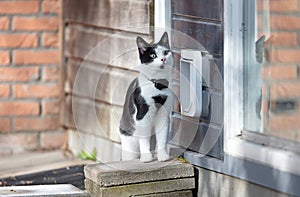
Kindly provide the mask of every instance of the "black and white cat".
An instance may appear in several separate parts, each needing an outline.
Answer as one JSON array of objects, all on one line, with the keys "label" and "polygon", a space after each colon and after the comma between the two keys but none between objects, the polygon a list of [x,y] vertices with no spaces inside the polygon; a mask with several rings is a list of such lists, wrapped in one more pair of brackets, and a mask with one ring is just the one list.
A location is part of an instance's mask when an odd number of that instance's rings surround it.
[{"label": "black and white cat", "polygon": [[153,131],[156,135],[157,157],[158,161],[165,161],[169,159],[166,148],[167,137],[169,128],[169,118],[172,102],[171,90],[169,89],[169,85],[171,78],[173,60],[168,38],[168,34],[165,32],[158,43],[148,43],[140,37],[137,37],[136,41],[139,53],[139,56],[141,63],[139,67],[139,75],[136,79],[132,81],[127,91],[123,112],[120,123],[120,135],[122,147],[122,160],[132,160],[140,158],[140,161],[144,162],[148,162],[152,160],[152,154],[150,150],[150,141]]}]

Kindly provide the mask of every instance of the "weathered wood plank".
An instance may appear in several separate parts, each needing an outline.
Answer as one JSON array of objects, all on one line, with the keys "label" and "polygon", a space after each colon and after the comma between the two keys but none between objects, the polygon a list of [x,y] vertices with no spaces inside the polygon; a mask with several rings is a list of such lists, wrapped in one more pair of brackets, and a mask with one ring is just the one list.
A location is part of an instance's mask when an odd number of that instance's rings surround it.
[{"label": "weathered wood plank", "polygon": [[221,159],[223,155],[223,132],[222,127],[215,126],[211,124],[209,125],[205,123],[200,123],[196,121],[185,118],[177,114],[172,117],[172,124],[170,136],[170,143],[184,148],[198,152],[202,154],[207,155]]},{"label": "weathered wood plank", "polygon": [[65,115],[63,124],[68,128],[72,128],[96,135],[119,143],[119,122],[121,115],[122,111],[122,107],[120,107],[113,105],[102,103],[87,99],[81,98],[75,96],[67,95],[65,102]]},{"label": "weathered wood plank", "polygon": [[[76,26],[72,25],[66,29],[66,37],[65,46],[66,44],[65,56],[70,57],[74,57],[108,65],[113,65],[117,67],[129,69],[133,70],[137,70],[137,66],[141,63],[138,57],[138,52],[135,39],[139,35],[137,34],[119,33],[113,34],[113,32],[105,30],[97,31],[93,29]],[[151,38],[147,36],[143,36],[147,39],[151,40]]]},{"label": "weathered wood plank", "polygon": [[71,184],[81,189],[84,189],[84,175],[83,171],[84,165],[80,165],[78,166],[73,166],[52,170],[51,170],[40,172],[12,177],[1,178],[0,181],[0,185],[3,186],[14,186],[35,185],[56,184]]},{"label": "weathered wood plank", "polygon": [[108,103],[122,106],[124,103],[127,89],[132,80],[137,76],[137,73],[129,70],[125,70],[107,66],[91,62],[86,61],[82,62],[79,60],[69,59],[69,60],[66,66],[67,68],[67,79],[65,82],[65,91],[68,93],[72,93],[84,97],[99,100]]},{"label": "weathered wood plank", "polygon": [[222,8],[223,10],[222,0],[190,0],[186,1],[178,0],[172,0],[171,5],[172,3],[172,13],[175,14],[197,17],[205,19],[208,19],[220,21],[222,20]]},{"label": "weathered wood plank", "polygon": [[77,0],[64,0],[65,16],[65,21],[73,21],[93,26],[102,27],[121,30],[141,33],[146,34],[150,33],[151,16],[150,16],[152,1],[126,0],[91,0],[87,1]]},{"label": "weathered wood plank", "polygon": [[[221,55],[223,50],[222,31],[222,26],[217,24],[207,23],[205,23],[197,21],[188,20],[177,18],[178,19],[173,19],[173,28],[195,39],[195,42],[197,42],[201,44],[210,54],[219,54]],[[186,40],[183,40],[179,38],[174,37],[173,40],[173,46],[180,49],[199,49],[199,47],[195,48],[194,47],[195,44],[191,46],[190,42],[186,42]]]},{"label": "weathered wood plank", "polygon": [[68,129],[69,139],[69,146],[72,151],[75,155],[79,154],[82,150],[84,150],[88,152],[92,151],[95,148],[97,151],[97,161],[100,161],[104,163],[116,161],[120,161],[121,151],[121,145],[118,143],[110,141],[112,140],[107,139],[91,134],[84,132],[81,131]]}]

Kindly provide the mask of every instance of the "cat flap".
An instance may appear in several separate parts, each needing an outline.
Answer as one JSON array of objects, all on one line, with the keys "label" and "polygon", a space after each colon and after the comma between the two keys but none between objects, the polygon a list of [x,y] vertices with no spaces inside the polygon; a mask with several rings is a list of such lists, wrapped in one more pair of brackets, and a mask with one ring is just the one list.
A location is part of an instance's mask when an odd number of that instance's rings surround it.
[{"label": "cat flap", "polygon": [[189,50],[181,50],[180,71],[180,92],[181,114],[191,117],[200,117],[202,112],[202,55],[201,51]]}]

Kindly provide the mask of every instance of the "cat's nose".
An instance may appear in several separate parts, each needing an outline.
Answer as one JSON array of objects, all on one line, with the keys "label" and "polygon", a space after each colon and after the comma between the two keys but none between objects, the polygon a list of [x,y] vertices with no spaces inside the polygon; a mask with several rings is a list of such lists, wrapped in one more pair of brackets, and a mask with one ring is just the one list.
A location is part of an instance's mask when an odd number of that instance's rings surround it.
[{"label": "cat's nose", "polygon": [[160,60],[164,63],[165,63],[166,59],[165,57]]}]

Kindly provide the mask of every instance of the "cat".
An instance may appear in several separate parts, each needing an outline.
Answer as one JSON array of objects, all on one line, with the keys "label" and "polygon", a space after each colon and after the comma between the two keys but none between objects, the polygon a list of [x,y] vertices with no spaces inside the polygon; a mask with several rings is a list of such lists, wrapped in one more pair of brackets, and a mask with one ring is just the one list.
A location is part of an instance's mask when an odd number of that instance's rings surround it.
[{"label": "cat", "polygon": [[151,137],[154,131],[156,137],[157,155],[157,159],[160,161],[166,161],[170,159],[166,148],[170,119],[169,120],[172,102],[171,90],[169,89],[172,73],[173,56],[170,49],[169,40],[167,32],[164,33],[158,43],[148,43],[142,38],[138,36],[136,40],[140,60],[139,73],[138,77],[133,80],[129,86],[126,96],[122,116],[120,122],[120,134],[122,150],[122,161],[140,159],[141,162],[149,162],[153,160],[153,156],[150,149],[150,144]]}]

